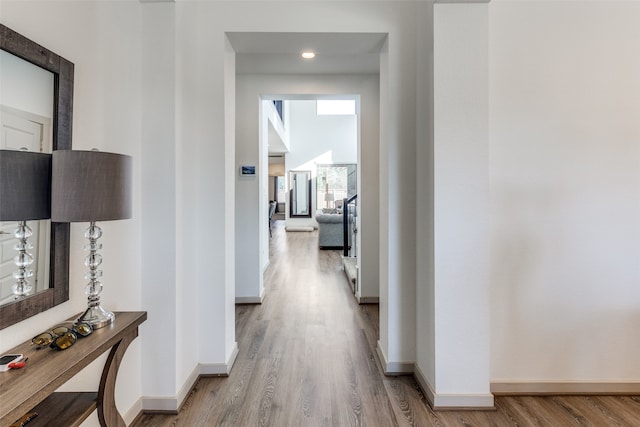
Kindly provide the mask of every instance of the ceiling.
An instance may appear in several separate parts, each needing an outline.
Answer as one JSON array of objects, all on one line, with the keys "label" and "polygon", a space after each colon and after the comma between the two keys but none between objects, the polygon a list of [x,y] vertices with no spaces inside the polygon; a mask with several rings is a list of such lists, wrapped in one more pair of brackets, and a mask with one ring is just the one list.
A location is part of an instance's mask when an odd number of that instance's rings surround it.
[{"label": "ceiling", "polygon": [[[388,36],[384,33],[328,33],[228,32],[227,36],[236,53],[236,73],[241,74],[379,74],[379,54]],[[301,58],[301,52],[312,49],[317,55],[314,59],[306,60]]]},{"label": "ceiling", "polygon": [[[387,34],[383,33],[301,33],[265,32],[227,32],[227,36],[236,54],[236,73],[243,74],[379,74],[379,55],[386,41]],[[278,134],[270,123],[269,130],[269,154],[281,154],[288,151]],[[311,60],[301,59],[301,52],[309,50],[316,52],[316,57]]]}]

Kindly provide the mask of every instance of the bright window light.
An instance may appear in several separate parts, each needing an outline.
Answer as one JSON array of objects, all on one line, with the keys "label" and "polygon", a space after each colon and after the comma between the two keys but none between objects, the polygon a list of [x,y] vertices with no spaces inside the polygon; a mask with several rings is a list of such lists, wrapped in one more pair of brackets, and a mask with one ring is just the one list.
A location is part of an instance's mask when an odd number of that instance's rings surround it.
[{"label": "bright window light", "polygon": [[356,115],[355,106],[355,100],[317,100],[317,115]]}]

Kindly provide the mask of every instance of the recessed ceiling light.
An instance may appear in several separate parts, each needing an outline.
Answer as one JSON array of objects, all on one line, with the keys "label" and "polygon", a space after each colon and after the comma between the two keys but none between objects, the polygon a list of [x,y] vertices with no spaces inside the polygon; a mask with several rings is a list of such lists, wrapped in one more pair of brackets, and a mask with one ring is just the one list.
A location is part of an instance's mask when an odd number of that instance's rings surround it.
[{"label": "recessed ceiling light", "polygon": [[306,51],[301,54],[302,58],[307,59],[311,59],[315,58],[316,54],[314,52],[310,51]]}]

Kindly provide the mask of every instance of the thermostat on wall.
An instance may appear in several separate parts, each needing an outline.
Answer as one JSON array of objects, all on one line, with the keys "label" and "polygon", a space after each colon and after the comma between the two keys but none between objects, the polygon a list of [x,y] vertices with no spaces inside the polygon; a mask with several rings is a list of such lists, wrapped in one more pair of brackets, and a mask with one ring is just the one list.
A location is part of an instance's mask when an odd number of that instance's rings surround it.
[{"label": "thermostat on wall", "polygon": [[256,166],[255,166],[244,165],[240,167],[240,175],[243,176],[255,176],[256,174]]}]

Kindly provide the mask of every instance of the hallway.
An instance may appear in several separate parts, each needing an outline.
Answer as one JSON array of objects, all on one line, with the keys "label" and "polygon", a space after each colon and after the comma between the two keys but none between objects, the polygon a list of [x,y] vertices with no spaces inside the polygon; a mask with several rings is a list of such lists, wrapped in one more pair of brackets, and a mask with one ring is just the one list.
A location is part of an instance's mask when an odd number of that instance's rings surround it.
[{"label": "hallway", "polygon": [[357,305],[351,292],[341,264],[341,250],[318,251],[317,232],[286,233],[283,221],[275,221],[271,242],[271,263],[265,273],[265,299],[262,305],[236,305],[236,331],[239,353],[229,377],[209,377],[200,379],[178,416],[144,414],[135,425],[142,426],[354,426],[358,425],[381,426],[411,425],[413,423],[399,420],[424,420],[413,425],[426,425],[426,405],[412,377],[383,377],[374,352],[377,339],[378,305]]},{"label": "hallway", "polygon": [[318,251],[317,232],[284,232],[284,221],[275,221],[273,229],[271,264],[265,273],[266,296],[262,305],[236,305],[236,331],[239,353],[229,377],[208,377],[200,379],[178,415],[143,415],[133,424],[138,427],[263,426],[281,427],[342,426],[557,426],[561,425],[634,426],[640,418],[640,397],[588,396],[496,397],[496,411],[431,411],[412,376],[388,377],[383,375],[375,351],[378,333],[378,306],[356,304],[341,266],[340,250]]}]

